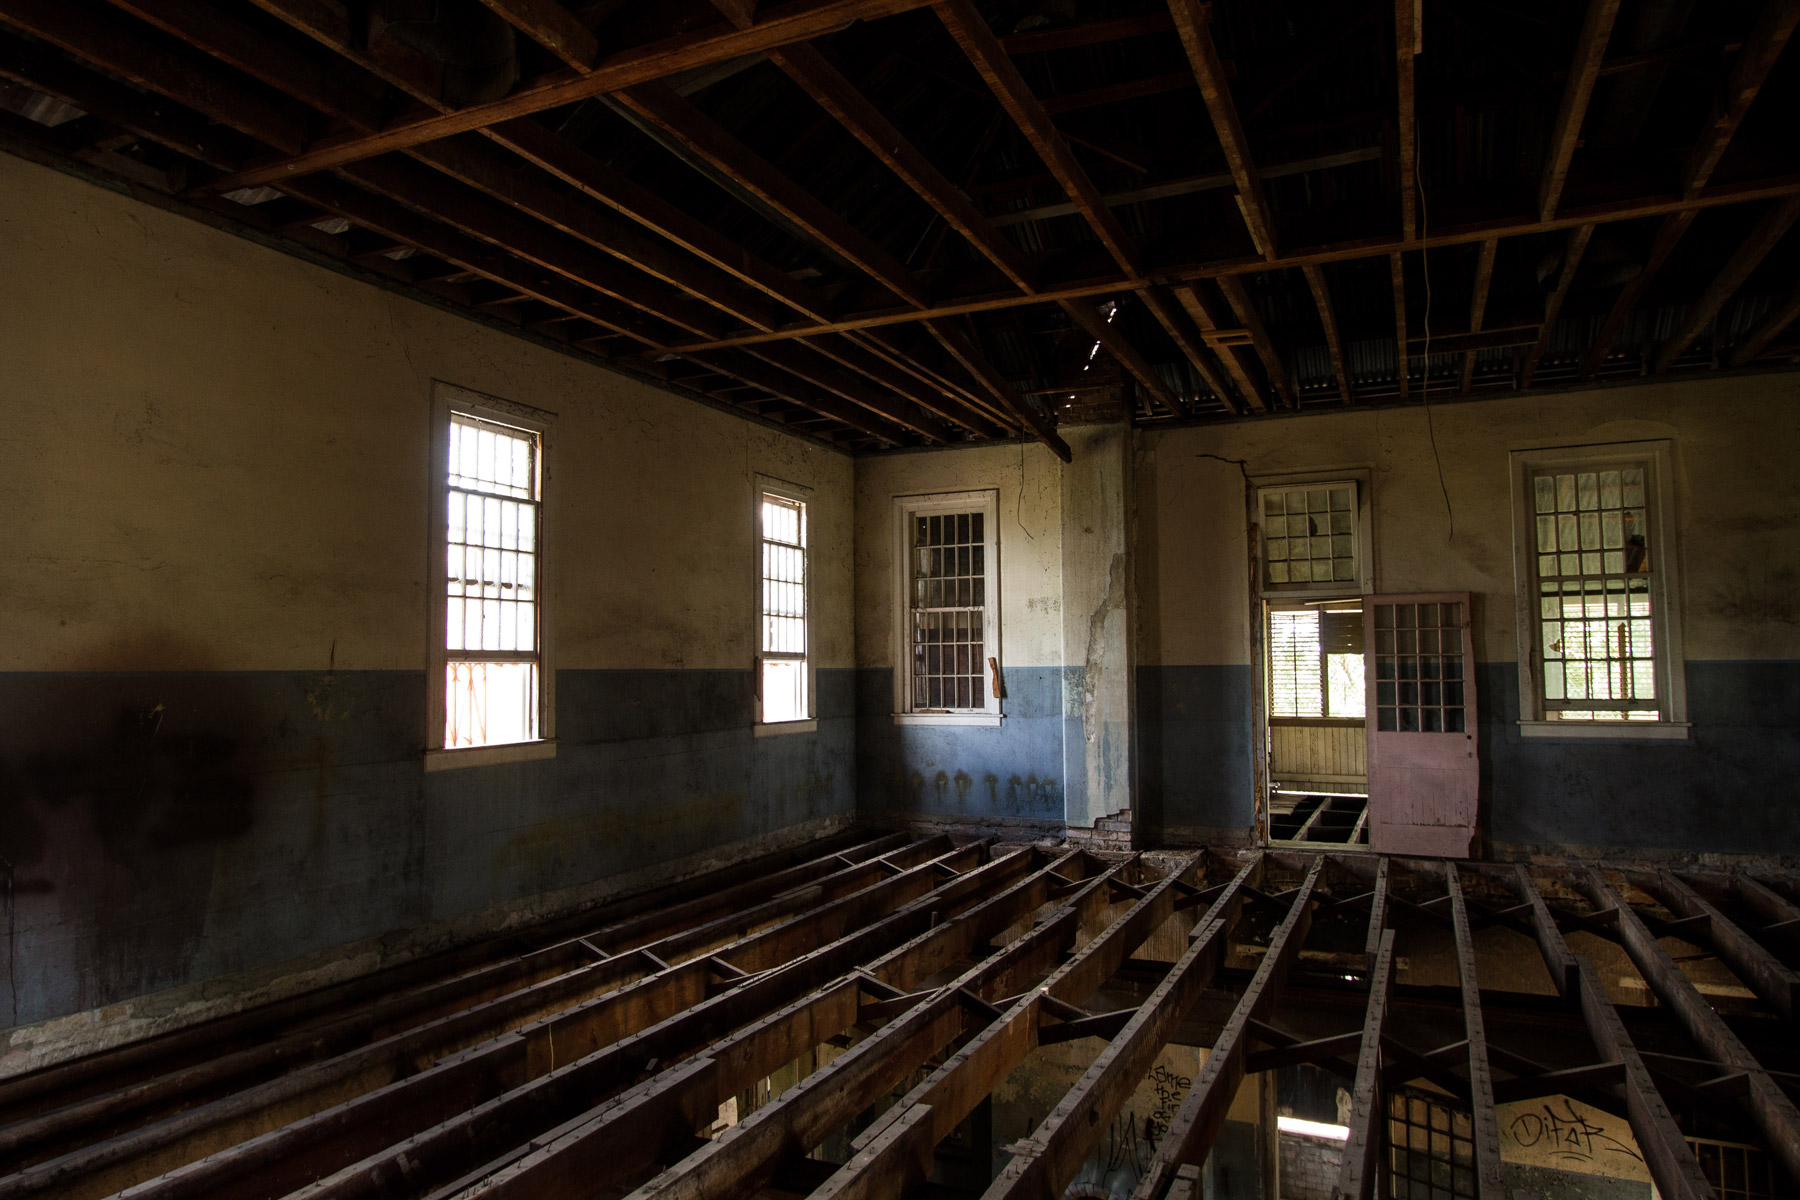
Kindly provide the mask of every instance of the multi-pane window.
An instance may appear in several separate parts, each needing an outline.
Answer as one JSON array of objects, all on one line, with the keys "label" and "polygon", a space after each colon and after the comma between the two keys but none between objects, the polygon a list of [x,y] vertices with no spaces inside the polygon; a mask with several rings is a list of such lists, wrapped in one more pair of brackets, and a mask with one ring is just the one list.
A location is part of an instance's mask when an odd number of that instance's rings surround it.
[{"label": "multi-pane window", "polygon": [[444,748],[474,747],[541,739],[541,638],[540,547],[542,484],[541,441],[539,433],[461,411],[449,415],[445,516]]},{"label": "multi-pane window", "polygon": [[1268,487],[1259,492],[1259,523],[1262,530],[1263,585],[1277,588],[1301,585],[1313,587],[1338,585],[1354,591],[1358,580],[1356,483],[1349,481]]},{"label": "multi-pane window", "polygon": [[1376,729],[1383,732],[1466,732],[1465,623],[1464,603],[1457,601],[1417,603],[1375,603],[1373,610]]},{"label": "multi-pane window", "polygon": [[1329,718],[1360,719],[1366,714],[1361,602],[1348,601],[1330,605],[1314,605],[1297,609],[1270,608],[1268,630],[1270,704],[1269,715],[1274,718]]},{"label": "multi-pane window", "polygon": [[994,526],[992,493],[967,493],[902,502],[900,509],[901,600],[899,711],[914,714],[998,714],[998,650],[995,644]]},{"label": "multi-pane window", "polygon": [[913,520],[913,710],[985,708],[987,671],[985,645],[985,518],[983,512],[916,515]]},{"label": "multi-pane window", "polygon": [[810,717],[808,677],[807,530],[807,506],[803,501],[766,491],[760,494],[760,641],[758,689],[761,703],[760,720],[765,723],[801,721]]},{"label": "multi-pane window", "polygon": [[1536,468],[1530,474],[1542,698],[1546,720],[1659,720],[1663,711],[1657,664],[1657,620],[1654,573],[1659,568],[1650,546],[1651,500],[1648,463]]}]

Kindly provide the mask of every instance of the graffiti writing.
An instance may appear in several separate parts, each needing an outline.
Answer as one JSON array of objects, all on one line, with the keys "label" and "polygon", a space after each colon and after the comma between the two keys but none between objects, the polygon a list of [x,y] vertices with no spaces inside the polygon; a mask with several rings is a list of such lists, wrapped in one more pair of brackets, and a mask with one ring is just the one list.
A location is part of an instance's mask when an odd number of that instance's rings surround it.
[{"label": "graffiti writing", "polygon": [[1508,1132],[1521,1147],[1540,1147],[1554,1158],[1588,1162],[1606,1154],[1622,1154],[1635,1161],[1642,1161],[1634,1147],[1607,1134],[1603,1127],[1594,1124],[1576,1112],[1568,1098],[1559,1098],[1562,1110],[1558,1112],[1551,1102],[1546,1102],[1538,1112],[1521,1112],[1509,1125]]},{"label": "graffiti writing", "polygon": [[1160,1063],[1151,1070],[1148,1080],[1153,1090],[1155,1106],[1144,1122],[1144,1137],[1152,1144],[1157,1144],[1172,1122],[1192,1082],[1189,1077],[1175,1073]]}]

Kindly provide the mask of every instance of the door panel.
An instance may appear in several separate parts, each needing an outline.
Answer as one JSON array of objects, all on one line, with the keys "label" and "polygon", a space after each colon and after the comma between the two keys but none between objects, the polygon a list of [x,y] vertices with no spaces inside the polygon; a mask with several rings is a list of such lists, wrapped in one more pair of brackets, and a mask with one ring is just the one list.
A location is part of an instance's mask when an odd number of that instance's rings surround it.
[{"label": "door panel", "polygon": [[1475,733],[1477,720],[1469,593],[1369,596],[1364,604],[1370,833],[1371,850],[1381,853],[1470,858],[1477,850],[1479,773]]}]

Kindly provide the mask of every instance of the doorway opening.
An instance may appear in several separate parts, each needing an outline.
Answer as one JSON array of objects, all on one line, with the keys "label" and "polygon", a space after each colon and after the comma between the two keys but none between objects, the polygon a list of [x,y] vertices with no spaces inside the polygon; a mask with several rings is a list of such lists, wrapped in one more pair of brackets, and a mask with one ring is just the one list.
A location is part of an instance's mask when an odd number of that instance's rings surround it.
[{"label": "doorway opening", "polygon": [[1368,808],[1363,603],[1360,596],[1285,602],[1269,601],[1263,605],[1267,728],[1267,838],[1270,842],[1319,845],[1367,845]]}]

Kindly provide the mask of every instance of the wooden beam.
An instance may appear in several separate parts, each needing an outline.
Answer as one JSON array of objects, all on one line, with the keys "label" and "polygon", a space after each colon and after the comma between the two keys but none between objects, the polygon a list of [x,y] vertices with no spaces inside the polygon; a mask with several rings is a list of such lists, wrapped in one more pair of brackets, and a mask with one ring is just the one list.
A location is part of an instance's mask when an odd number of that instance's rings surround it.
[{"label": "wooden beam", "polygon": [[[1097,341],[1133,376],[1156,403],[1173,415],[1183,416],[1181,407],[1149,363],[1116,326],[1085,301],[1062,301],[1059,306],[1078,326]],[[1115,318],[1120,310],[1115,308]]]},{"label": "wooden beam", "polygon": [[647,236],[639,227],[585,204],[578,203],[550,183],[550,177],[523,170],[486,147],[482,140],[448,139],[409,150],[409,156],[508,205],[725,311],[755,328],[770,330],[788,322],[790,314],[721,270]]},{"label": "wooden beam", "polygon": [[929,304],[924,290],[905,267],[870,239],[664,84],[650,83],[616,93],[615,102],[688,152],[704,160],[756,200],[769,207],[813,241],[881,283],[915,308]]},{"label": "wooden beam", "polygon": [[927,387],[954,400],[988,426],[1000,430],[1002,436],[1015,436],[1028,428],[1016,417],[1001,408],[993,396],[983,387],[954,378],[938,364],[924,361],[920,352],[933,343],[921,341],[910,348],[902,348],[876,332],[852,331],[843,335],[846,340],[863,348],[895,369],[918,380]]},{"label": "wooden beam", "polygon": [[855,374],[835,364],[812,343],[777,342],[748,347],[745,352],[919,434],[932,443],[942,444],[950,440],[949,430],[941,419],[911,402],[881,390],[867,377]]},{"label": "wooden beam", "polygon": [[1692,195],[1707,183],[1800,20],[1800,0],[1765,0],[1755,25],[1735,59],[1723,96],[1715,101],[1711,117],[1688,156],[1680,183],[1684,194]]},{"label": "wooden beam", "polygon": [[1747,366],[1763,353],[1773,339],[1779,335],[1800,316],[1800,282],[1788,292],[1787,298],[1774,305],[1761,321],[1734,346],[1728,361],[1733,368]]},{"label": "wooden beam", "polygon": [[[1492,274],[1497,251],[1498,239],[1488,239],[1482,242],[1478,255],[1474,282],[1472,290],[1470,314],[1470,332],[1475,333],[1481,330],[1491,285]],[[1475,351],[1464,351],[1459,390],[1462,394],[1467,394],[1471,388],[1475,363]]]},{"label": "wooden beam", "polygon": [[932,416],[955,425],[978,437],[988,438],[1008,435],[1015,432],[1010,426],[994,421],[985,408],[969,404],[959,393],[939,383],[932,382],[921,372],[906,370],[897,356],[879,353],[880,344],[859,342],[854,335],[838,335],[817,339],[799,339],[798,343],[840,364],[865,379],[901,396]]},{"label": "wooden beam", "polygon": [[1116,217],[1077,160],[971,0],[937,0],[932,7],[1000,103],[1027,138],[1127,278],[1135,279],[1138,275],[1137,256]]},{"label": "wooden beam", "polygon": [[1665,372],[1714,319],[1727,301],[1734,295],[1755,268],[1779,242],[1800,215],[1800,196],[1792,196],[1776,202],[1769,208],[1694,304],[1689,307],[1683,322],[1658,350],[1652,361],[1652,367],[1658,373]]},{"label": "wooden beam", "polygon": [[1538,207],[1541,220],[1548,220],[1554,216],[1562,195],[1583,122],[1621,0],[1590,0],[1576,45],[1552,131],[1538,193]]},{"label": "wooden beam", "polygon": [[[1401,251],[1395,250],[1390,253],[1390,278],[1392,293],[1396,334],[1397,376],[1399,397],[1403,401],[1408,398],[1410,384],[1408,354],[1409,342],[1408,338],[1404,264]],[[1399,0],[1403,7],[1409,5],[1409,0]]]},{"label": "wooden beam", "polygon": [[[634,1200],[676,1196],[684,1200],[720,1200],[747,1195],[769,1178],[788,1155],[804,1155],[971,1025],[987,1029],[1018,1014],[987,1015],[987,998],[1011,975],[1019,959],[1039,957],[1046,941],[1032,929],[933,992],[930,997],[742,1121],[729,1136],[710,1142],[631,1194]],[[1063,945],[1072,945],[1080,922],[1065,918],[1059,925]],[[1103,895],[1107,875],[1093,881]],[[542,1194],[541,1187],[517,1195]]]},{"label": "wooden beam", "polygon": [[216,125],[184,107],[154,95],[146,95],[105,75],[72,62],[53,49],[0,34],[0,79],[8,79],[71,104],[111,124],[215,169],[232,170],[253,150],[253,145],[236,132]]},{"label": "wooden beam", "polygon": [[517,207],[496,202],[417,163],[398,157],[355,164],[340,173],[348,180],[504,251],[684,330],[699,332],[726,327],[722,313],[610,256],[601,255],[562,232],[524,217]]},{"label": "wooden beam", "polygon": [[1800,977],[1680,878],[1667,871],[1659,871],[1650,890],[1667,907],[1682,918],[1703,917],[1708,925],[1705,937],[1720,959],[1786,1021],[1795,1020],[1796,1001],[1800,999]]},{"label": "wooden beam", "polygon": [[1260,318],[1259,314],[1241,279],[1235,276],[1225,276],[1218,280],[1221,291],[1237,316],[1243,328],[1249,332],[1251,345],[1263,363],[1270,382],[1284,405],[1290,409],[1298,407],[1290,385],[1289,372]]},{"label": "wooden beam", "polygon": [[1622,287],[1593,342],[1583,356],[1580,367],[1580,379],[1591,380],[1610,353],[1626,320],[1636,308],[1640,299],[1681,238],[1698,214],[1693,209],[1666,215],[1652,241],[1645,263],[1640,272]]},{"label": "wooden beam", "polygon": [[[1236,187],[1232,173],[1223,172],[1178,179],[1105,194],[1102,198],[1110,208]],[[1259,169],[1259,173],[1264,180],[1378,160],[1383,157],[1380,147],[1366,147],[1274,163]],[[1001,227],[1079,213],[1079,208],[1075,204],[1065,202],[1039,205],[990,217],[991,224]]]},{"label": "wooden beam", "polygon": [[[1157,1147],[1137,1192],[1141,1195],[1157,1195],[1171,1183],[1182,1164],[1204,1164],[1245,1073],[1250,1023],[1269,1015],[1310,931],[1312,898],[1327,859],[1315,858],[1285,917],[1273,931],[1269,947],[1217,1039],[1215,1045]],[[1069,1179],[1058,1178],[1058,1195]]]},{"label": "wooden beam", "polygon": [[1640,1150],[1660,1194],[1672,1200],[1712,1200],[1714,1195],[1681,1128],[1677,1125],[1590,960],[1584,956],[1575,959],[1580,1005],[1591,1036],[1602,1058],[1622,1062],[1626,1075],[1624,1092],[1628,1117]]},{"label": "wooden beam", "polygon": [[1175,295],[1199,328],[1202,338],[1215,353],[1232,377],[1245,403],[1258,412],[1268,411],[1268,404],[1259,385],[1237,356],[1237,348],[1244,343],[1231,335],[1241,332],[1223,321],[1221,312],[1201,294],[1196,283],[1174,288]]},{"label": "wooden beam", "polygon": [[520,119],[482,130],[483,135],[588,195],[751,286],[791,306],[816,322],[830,319],[831,309],[825,298],[722,236],[703,222],[691,217],[532,120]]},{"label": "wooden beam", "polygon": [[1016,248],[995,228],[967,196],[947,178],[812,44],[798,44],[773,50],[768,57],[952,227],[1028,296],[1034,292],[1029,270]]},{"label": "wooden beam", "polygon": [[379,129],[383,116],[380,96],[372,90],[350,86],[335,73],[277,39],[236,20],[199,0],[110,0],[118,8],[185,41],[242,72],[330,115],[337,116],[366,133]]},{"label": "wooden beam", "polygon": [[[1243,900],[1240,890],[1227,888],[1183,953],[1127,1024],[1018,1150],[985,1194],[993,1200],[1060,1196],[1179,1024],[1215,974]],[[1260,855],[1237,872],[1233,884],[1259,879],[1263,861]],[[1289,919],[1306,911],[1306,903],[1295,903]],[[1278,957],[1272,950],[1264,963]]]},{"label": "wooden beam", "polygon": [[999,38],[1000,45],[1010,55],[1045,52],[1054,50],[1088,46],[1166,31],[1173,28],[1173,23],[1167,14],[1154,13],[1138,16],[1092,21],[1066,26],[1032,30]]},{"label": "wooden beam", "polygon": [[907,444],[899,429],[865,407],[830,395],[803,380],[784,371],[772,369],[768,360],[755,358],[746,349],[714,351],[683,356],[696,365],[762,390],[773,396],[844,424],[891,446]]},{"label": "wooden beam", "polygon": [[570,66],[585,73],[591,68],[598,56],[599,44],[594,34],[557,0],[480,0],[485,6]]},{"label": "wooden beam", "polygon": [[[428,1125],[480,1101],[500,1078],[547,1074],[550,1063],[538,1057],[556,1037],[567,1051],[625,1022],[625,1033],[658,1019],[658,1005],[639,1003],[652,991],[681,1007],[705,999],[698,987],[711,968],[703,959],[652,973],[637,955],[622,954],[545,977],[445,1017],[370,1040],[365,1034],[347,1051],[195,1106],[181,1106],[176,1114],[19,1173],[20,1194],[104,1194],[148,1177],[137,1168],[149,1156],[164,1169],[210,1153],[221,1144],[237,1144],[229,1166],[214,1160],[169,1179],[158,1194],[168,1196],[194,1185],[196,1171],[216,1182],[252,1169],[265,1181],[271,1172],[273,1142],[303,1148],[348,1135],[355,1161],[358,1129],[337,1106],[351,1094],[359,1112],[381,1112],[383,1135],[411,1118]],[[764,930],[734,944],[733,954],[780,952],[799,960],[820,943],[821,932],[863,924],[931,894],[936,884],[927,862],[910,873],[812,910],[803,920]],[[663,950],[671,958],[697,937],[730,943],[740,914],[729,914],[719,921],[687,928],[638,948]],[[317,1117],[287,1125],[271,1138],[246,1139],[267,1130],[271,1111]],[[299,1187],[317,1177],[317,1158],[288,1164],[302,1174],[290,1186]],[[446,1047],[480,1046],[468,1054],[446,1055]],[[809,928],[811,943],[781,932]],[[186,1194],[218,1195],[220,1189],[206,1185]],[[435,1068],[414,1072],[419,1061],[437,1061]],[[890,934],[896,942],[909,934],[897,927]],[[622,948],[602,934],[600,945]],[[529,1023],[530,1033],[506,1035]],[[967,850],[952,850],[947,855],[968,858]]]},{"label": "wooden beam", "polygon": [[1168,5],[1237,190],[1238,204],[1256,250],[1267,259],[1275,259],[1277,243],[1273,218],[1228,85],[1227,78],[1208,27],[1208,5],[1198,0],[1168,0]]},{"label": "wooden beam", "polygon": [[1151,285],[1139,293],[1146,306],[1159,322],[1199,376],[1228,410],[1235,414],[1242,414],[1243,407],[1219,374],[1203,344],[1192,336],[1192,328],[1185,322],[1177,305],[1171,300],[1166,288]]},{"label": "wooden beam", "polygon": [[1302,270],[1314,299],[1323,329],[1341,401],[1346,405],[1353,403],[1352,386],[1339,334],[1335,308],[1321,267],[1315,264],[1307,264]]},{"label": "wooden beam", "polygon": [[[1129,954],[1168,920],[1174,910],[1175,887],[1193,874],[1198,854],[1176,868],[1041,984],[1026,993],[854,1140],[855,1157],[814,1196],[834,1200],[895,1200],[930,1174],[933,1150],[1015,1068],[1059,1026],[1044,1024],[1043,1015],[1068,1009],[1085,1000],[1115,972]],[[1073,931],[1064,932],[1062,927],[1075,920],[1092,897],[1091,887],[1085,889],[1049,916],[1032,938],[1052,934],[1058,942],[1073,941]],[[929,1112],[922,1130],[914,1112]]]},{"label": "wooden beam", "polygon": [[0,0],[0,20],[57,46],[76,57],[187,106],[209,118],[282,152],[293,153],[305,144],[307,133],[304,120],[287,106],[205,65],[161,50],[82,5],[56,0]]},{"label": "wooden beam", "polygon": [[968,370],[978,383],[987,389],[1001,406],[1024,426],[1029,427],[1037,438],[1065,462],[1072,461],[1072,452],[1047,420],[1033,409],[990,364],[975,343],[946,321],[924,320],[926,328],[964,369]]},{"label": "wooden beam", "polygon": [[1365,954],[1368,970],[1372,973],[1375,968],[1383,934],[1387,931],[1388,882],[1390,857],[1383,855],[1378,858],[1371,894],[1370,912],[1365,941]]},{"label": "wooden beam", "polygon": [[1764,928],[1779,928],[1792,938],[1800,934],[1800,908],[1767,884],[1750,875],[1734,875],[1731,881],[1732,893],[1763,920],[1770,924]]},{"label": "wooden beam", "polygon": [[[1403,242],[1412,243],[1417,237],[1416,159],[1417,127],[1415,84],[1415,57],[1419,51],[1418,0],[1395,0],[1396,122],[1398,189],[1401,201],[1401,229]],[[1406,397],[1407,390],[1404,367],[1401,372],[1401,399]]]},{"label": "wooden beam", "polygon": [[[728,21],[609,53],[596,60],[590,73],[562,72],[528,81],[501,100],[448,112],[416,111],[391,121],[382,131],[369,135],[322,138],[297,155],[247,169],[214,184],[219,191],[265,185],[556,108],[596,96],[824,35],[857,20],[873,19],[923,7],[929,0],[791,0],[768,11],[748,29],[740,30]],[[252,0],[257,4],[345,57],[359,58],[346,10],[337,0]]]},{"label": "wooden beam", "polygon": [[1595,226],[1584,225],[1571,232],[1566,242],[1562,269],[1555,288],[1546,300],[1543,323],[1537,339],[1521,364],[1520,388],[1529,388],[1535,371],[1553,333],[1555,325]]},{"label": "wooden beam", "polygon": [[1476,1194],[1479,1200],[1504,1200],[1504,1185],[1492,1077],[1476,965],[1476,955],[1468,914],[1455,862],[1445,864],[1445,877],[1450,903],[1466,1037],[1473,1129]]},{"label": "wooden beam", "polygon": [[1750,1052],[1645,925],[1633,908],[1623,902],[1598,873],[1590,869],[1575,874],[1574,881],[1596,907],[1616,909],[1621,940],[1630,958],[1660,1002],[1673,1012],[1691,1039],[1723,1069],[1746,1073],[1749,1089],[1746,1104],[1776,1157],[1791,1177],[1800,1177],[1800,1113],[1782,1088]]},{"label": "wooden beam", "polygon": [[[1530,216],[1486,220],[1429,232],[1403,248],[1432,250],[1518,235],[1571,230],[1583,225],[1665,216],[1672,212],[1779,199],[1800,193],[1800,175],[1713,187],[1695,199],[1648,197],[1566,210],[1553,221],[1545,224]],[[826,324],[793,326],[771,334],[747,334],[720,342],[724,345],[866,328],[1022,307],[1026,304],[1114,294],[1126,287],[1141,289],[1150,281],[1095,280],[1090,277],[1055,282],[1040,278],[1038,296],[1026,298],[1011,289],[942,297],[925,311],[895,306],[840,314]],[[1157,281],[1173,286],[1230,276],[1375,257],[1402,248],[1397,233],[1283,252],[1274,264],[1241,256],[1201,262],[1165,264],[1152,271]],[[706,345],[683,346],[679,349],[707,349]]]},{"label": "wooden beam", "polygon": [[[1384,1093],[1381,1087],[1381,1061],[1380,1045],[1392,991],[1395,938],[1394,930],[1380,930],[1376,950],[1354,1084],[1351,1121],[1337,1187],[1333,1194],[1341,1200],[1374,1200],[1380,1167],[1378,1161],[1386,1118]],[[1380,860],[1383,867],[1388,863],[1385,856]]]}]

